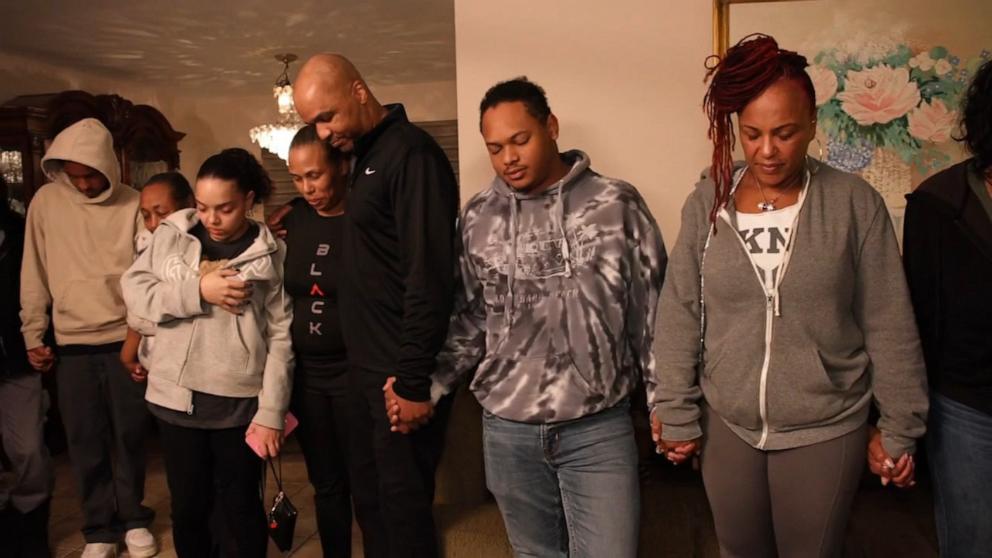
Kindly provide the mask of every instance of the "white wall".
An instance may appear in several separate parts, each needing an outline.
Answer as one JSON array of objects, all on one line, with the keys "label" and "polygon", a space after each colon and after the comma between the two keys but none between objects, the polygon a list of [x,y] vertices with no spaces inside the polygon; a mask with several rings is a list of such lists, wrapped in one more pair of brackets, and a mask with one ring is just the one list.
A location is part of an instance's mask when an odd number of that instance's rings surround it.
[{"label": "white wall", "polygon": [[478,130],[478,104],[486,89],[498,81],[524,75],[546,88],[551,106],[561,123],[560,149],[579,148],[589,153],[595,171],[626,180],[638,187],[659,223],[669,247],[674,243],[682,203],[710,157],[706,120],[702,112],[704,61],[711,48],[711,2],[700,0],[626,0],[619,2],[548,0],[503,0],[499,2],[455,0],[456,61],[462,200],[466,201],[487,184],[493,174]]}]

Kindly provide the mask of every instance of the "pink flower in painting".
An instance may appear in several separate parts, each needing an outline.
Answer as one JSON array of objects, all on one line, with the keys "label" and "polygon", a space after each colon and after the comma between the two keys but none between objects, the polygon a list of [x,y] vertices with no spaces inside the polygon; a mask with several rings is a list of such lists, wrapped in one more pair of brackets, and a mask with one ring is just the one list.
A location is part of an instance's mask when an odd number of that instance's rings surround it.
[{"label": "pink flower in painting", "polygon": [[842,108],[861,125],[868,126],[875,124],[884,124],[905,115],[919,104],[921,98],[917,84],[909,80],[909,70],[904,67],[893,69],[885,64],[859,71],[849,71],[846,76],[844,91],[836,95],[842,101]]},{"label": "pink flower in painting", "polygon": [[826,103],[836,94],[838,87],[838,80],[836,74],[831,70],[822,66],[808,66],[806,70],[815,88],[816,106],[820,106]]},{"label": "pink flower in painting", "polygon": [[908,114],[908,131],[912,136],[924,141],[936,143],[943,143],[949,140],[958,116],[956,111],[949,110],[941,100],[935,99],[930,103],[924,103]]}]

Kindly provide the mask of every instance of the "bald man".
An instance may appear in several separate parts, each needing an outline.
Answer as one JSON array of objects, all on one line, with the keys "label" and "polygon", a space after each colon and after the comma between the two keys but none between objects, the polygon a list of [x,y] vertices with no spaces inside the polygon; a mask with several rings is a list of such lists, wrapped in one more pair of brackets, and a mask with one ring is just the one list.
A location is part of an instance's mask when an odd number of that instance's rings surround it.
[{"label": "bald man", "polygon": [[[356,514],[363,525],[366,556],[437,556],[437,545],[432,513],[434,475],[443,441],[445,417],[439,416],[428,422],[434,410],[430,402],[431,371],[445,337],[453,302],[455,258],[455,225],[458,208],[458,188],[450,163],[437,143],[423,130],[410,123],[402,105],[381,105],[352,63],[338,54],[318,54],[307,61],[298,74],[294,94],[295,107],[304,121],[314,124],[320,137],[353,158],[341,257],[346,266],[342,269],[339,301],[352,384],[355,390],[350,461]],[[393,427],[385,409],[384,395],[398,407],[403,424],[427,425],[407,436],[399,432],[407,427]],[[437,415],[446,414],[447,405],[437,405]],[[382,522],[374,517],[376,502]]]}]

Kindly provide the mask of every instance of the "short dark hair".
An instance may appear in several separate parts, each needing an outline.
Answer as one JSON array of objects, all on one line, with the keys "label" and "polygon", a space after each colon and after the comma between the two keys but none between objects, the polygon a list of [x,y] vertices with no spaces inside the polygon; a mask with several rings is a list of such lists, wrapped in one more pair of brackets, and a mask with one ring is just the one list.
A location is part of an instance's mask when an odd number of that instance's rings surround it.
[{"label": "short dark hair", "polygon": [[962,116],[963,135],[958,140],[965,144],[974,157],[979,170],[984,173],[992,172],[992,60],[988,60],[980,67],[973,78],[963,101]]},{"label": "short dark hair", "polygon": [[243,192],[253,192],[257,203],[264,202],[272,192],[273,186],[271,179],[268,174],[256,158],[246,150],[241,148],[228,148],[208,158],[201,166],[197,175],[197,179],[208,177],[234,181],[238,189]]},{"label": "short dark hair", "polygon": [[170,171],[157,174],[148,179],[142,188],[146,187],[153,184],[165,184],[169,189],[171,198],[176,202],[179,207],[189,207],[195,197],[188,181],[180,172]]},{"label": "short dark hair", "polygon": [[309,124],[299,129],[293,138],[290,144],[290,150],[309,145],[319,145],[324,151],[327,162],[332,165],[336,165],[347,159],[345,153],[335,148],[328,142],[320,138],[314,124]]},{"label": "short dark hair", "polygon": [[500,82],[490,88],[485,94],[480,104],[480,129],[483,114],[488,110],[504,102],[519,102],[523,103],[528,113],[543,124],[547,123],[548,117],[552,114],[544,88],[528,80],[524,75],[510,80]]}]

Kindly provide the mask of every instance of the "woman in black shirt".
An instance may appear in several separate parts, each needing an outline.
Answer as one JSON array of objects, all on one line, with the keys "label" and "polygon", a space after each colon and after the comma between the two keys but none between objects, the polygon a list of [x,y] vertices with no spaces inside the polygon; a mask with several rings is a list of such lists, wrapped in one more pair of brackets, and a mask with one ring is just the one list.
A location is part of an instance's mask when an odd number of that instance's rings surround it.
[{"label": "woman in black shirt", "polygon": [[[294,303],[294,317],[291,330],[294,351],[297,359],[291,409],[299,420],[298,439],[303,451],[310,481],[314,488],[318,527],[324,556],[351,556],[351,529],[352,517],[346,453],[348,430],[347,410],[348,386],[347,363],[338,310],[337,279],[341,269],[340,250],[349,164],[346,156],[319,139],[312,124],[301,129],[293,139],[289,153],[289,172],[300,195],[288,204],[291,208],[281,222],[286,230],[287,256],[285,263],[285,286]],[[357,510],[359,523],[365,523],[363,509]]]}]

